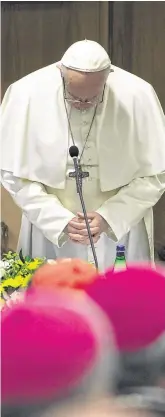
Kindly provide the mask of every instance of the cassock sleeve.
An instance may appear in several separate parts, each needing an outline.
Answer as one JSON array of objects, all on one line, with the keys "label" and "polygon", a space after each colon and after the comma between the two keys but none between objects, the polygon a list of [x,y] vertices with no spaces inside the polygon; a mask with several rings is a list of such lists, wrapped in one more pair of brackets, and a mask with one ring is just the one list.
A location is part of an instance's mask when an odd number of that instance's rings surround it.
[{"label": "cassock sleeve", "polygon": [[31,182],[26,180],[22,180],[13,176],[12,172],[1,171],[1,182],[5,189],[9,192],[17,206],[19,206],[24,213],[32,224],[42,231],[43,235],[55,245],[61,247],[68,239],[67,235],[63,232],[68,223],[75,215],[65,208],[64,207],[59,200],[55,195],[47,194],[46,190],[42,184],[35,182]]},{"label": "cassock sleeve", "polygon": [[160,174],[156,176],[147,177],[134,179],[130,184],[121,188],[119,192],[104,203],[96,212],[100,214],[107,222],[109,226],[108,234],[113,240],[118,241],[123,238],[123,236],[129,232],[131,228],[137,225],[139,221],[143,218],[147,210],[155,205],[163,194],[165,190],[165,171]]}]

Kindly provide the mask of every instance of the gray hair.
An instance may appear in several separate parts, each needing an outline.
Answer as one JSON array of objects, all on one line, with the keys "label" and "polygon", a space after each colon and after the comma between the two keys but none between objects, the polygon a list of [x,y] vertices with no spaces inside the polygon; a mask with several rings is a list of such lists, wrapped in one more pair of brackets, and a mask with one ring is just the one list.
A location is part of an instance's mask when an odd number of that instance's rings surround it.
[{"label": "gray hair", "polygon": [[165,389],[149,387],[144,387],[142,388],[136,388],[130,395],[126,395],[122,397],[119,397],[121,402],[123,406],[123,408],[127,409],[132,408],[132,410],[137,409],[135,410],[145,411],[153,413],[154,417],[158,416],[165,417]]},{"label": "gray hair", "polygon": [[129,391],[135,387],[150,386],[156,386],[163,377],[165,378],[165,332],[160,337],[149,346],[136,352],[129,352],[121,354],[121,369],[120,378],[118,386],[118,393]]}]

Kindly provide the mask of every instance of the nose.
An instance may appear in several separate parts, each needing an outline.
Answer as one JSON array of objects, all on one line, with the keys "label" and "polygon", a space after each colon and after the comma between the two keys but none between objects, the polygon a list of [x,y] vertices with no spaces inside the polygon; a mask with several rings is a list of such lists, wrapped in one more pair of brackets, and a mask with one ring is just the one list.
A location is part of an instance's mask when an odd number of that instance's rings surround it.
[{"label": "nose", "polygon": [[76,103],[75,102],[74,107],[81,110],[82,109],[87,109],[92,107],[93,106],[91,102],[91,104],[83,102],[84,103]]}]

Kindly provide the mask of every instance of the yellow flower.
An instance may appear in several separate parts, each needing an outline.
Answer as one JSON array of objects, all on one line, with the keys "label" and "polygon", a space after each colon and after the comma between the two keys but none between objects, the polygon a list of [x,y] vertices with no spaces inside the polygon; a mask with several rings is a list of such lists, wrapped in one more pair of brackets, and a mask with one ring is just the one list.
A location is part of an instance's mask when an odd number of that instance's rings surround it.
[{"label": "yellow flower", "polygon": [[40,266],[41,262],[36,259],[33,260],[35,261],[33,261],[28,264],[27,263],[27,268],[30,270],[34,270],[38,268]]},{"label": "yellow flower", "polygon": [[23,279],[22,288],[26,288],[28,285],[32,275],[30,274],[29,274]]},{"label": "yellow flower", "polygon": [[3,293],[3,287],[1,283],[0,285],[0,295],[4,294]]},{"label": "yellow flower", "polygon": [[1,284],[2,286],[2,288],[6,288],[12,286],[10,287],[16,288],[22,285],[23,281],[23,277],[20,275],[19,275],[14,278],[9,278],[5,279],[5,281]]}]

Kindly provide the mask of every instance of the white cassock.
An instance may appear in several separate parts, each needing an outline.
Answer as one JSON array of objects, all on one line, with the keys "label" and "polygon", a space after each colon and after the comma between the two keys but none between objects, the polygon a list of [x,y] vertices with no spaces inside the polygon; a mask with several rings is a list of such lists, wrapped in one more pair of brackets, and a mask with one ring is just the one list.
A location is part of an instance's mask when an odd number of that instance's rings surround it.
[{"label": "white cassock", "polygon": [[[153,229],[153,215],[152,208],[157,202],[165,190],[165,130],[164,117],[160,104],[154,91],[148,83],[114,66],[114,72],[109,75],[106,85],[103,104],[99,104],[92,130],[86,145],[82,160],[82,169],[89,172],[89,178],[83,179],[83,192],[87,211],[97,211],[108,221],[109,228],[107,233],[103,233],[95,246],[100,270],[104,270],[114,263],[117,242],[122,242],[126,247],[127,262],[154,260]],[[2,150],[3,154],[2,165],[2,183],[12,196],[17,205],[22,209],[22,222],[18,247],[23,249],[23,253],[32,256],[44,256],[48,258],[65,257],[77,257],[93,262],[91,247],[72,242],[63,231],[68,223],[81,209],[79,198],[76,189],[75,179],[69,177],[69,172],[73,171],[73,163],[69,156],[68,147],[73,144],[69,132],[64,103],[62,81],[55,63],[30,75],[17,82],[7,90],[2,107],[3,113]],[[92,119],[94,107],[82,112],[67,105],[75,143],[81,153]]]}]

